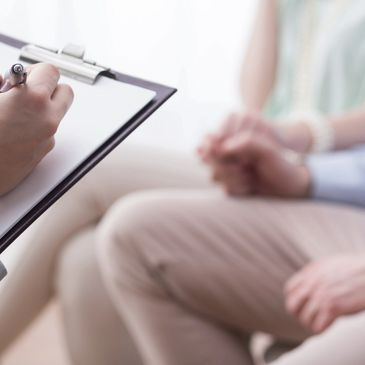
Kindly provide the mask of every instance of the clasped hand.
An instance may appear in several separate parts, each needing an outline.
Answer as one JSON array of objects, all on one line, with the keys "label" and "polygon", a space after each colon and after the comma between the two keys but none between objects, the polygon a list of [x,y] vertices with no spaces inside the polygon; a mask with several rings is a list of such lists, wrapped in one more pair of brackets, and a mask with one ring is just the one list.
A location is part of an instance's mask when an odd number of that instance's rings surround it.
[{"label": "clasped hand", "polygon": [[198,150],[199,154],[205,163],[210,166],[213,180],[220,184],[229,195],[250,195],[255,194],[288,197],[303,197],[308,194],[310,179],[307,167],[303,164],[294,163],[288,156],[289,151],[279,137],[275,129],[268,124],[260,114],[248,113],[243,115],[233,114],[227,118],[222,127],[218,132],[207,136]]}]

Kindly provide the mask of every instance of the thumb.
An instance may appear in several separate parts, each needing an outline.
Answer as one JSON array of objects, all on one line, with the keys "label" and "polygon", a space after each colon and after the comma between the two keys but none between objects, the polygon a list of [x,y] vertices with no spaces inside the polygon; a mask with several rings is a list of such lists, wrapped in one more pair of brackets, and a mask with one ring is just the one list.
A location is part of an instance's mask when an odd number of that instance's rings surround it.
[{"label": "thumb", "polygon": [[267,151],[267,147],[268,148],[266,139],[261,136],[254,133],[248,133],[244,131],[225,140],[221,147],[220,152],[221,158],[231,160],[231,159],[238,160],[243,163],[248,162],[252,162],[252,160],[257,158]]}]

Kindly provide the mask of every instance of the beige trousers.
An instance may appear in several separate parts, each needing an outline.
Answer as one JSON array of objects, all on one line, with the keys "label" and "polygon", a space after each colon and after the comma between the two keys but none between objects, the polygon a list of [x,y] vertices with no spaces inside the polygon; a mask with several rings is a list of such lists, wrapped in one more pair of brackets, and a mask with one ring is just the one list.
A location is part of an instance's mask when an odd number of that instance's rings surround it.
[{"label": "beige trousers", "polygon": [[253,365],[247,342],[255,331],[263,331],[288,341],[306,341],[296,349],[276,361],[274,365],[365,365],[365,312],[340,320],[321,336],[312,337],[284,309],[283,283],[310,261],[331,255],[365,251],[365,211],[356,208],[311,202],[261,199],[256,198],[244,199],[229,198],[219,191],[203,190],[166,190],[136,193],[116,203],[100,225],[98,236],[98,255],[104,280],[116,308],[132,334],[146,365]]},{"label": "beige trousers", "polygon": [[[113,365],[117,364],[138,365],[143,364],[124,325],[122,306],[126,299],[126,319],[134,334],[135,326],[143,328],[143,333],[135,336],[150,364],[205,363],[185,357],[197,354],[209,348],[213,356],[216,342],[228,361],[229,348],[234,352],[239,348],[243,359],[249,360],[245,346],[252,329],[240,330],[236,325],[237,305],[241,296],[252,297],[253,313],[259,308],[260,313],[268,312],[259,322],[253,315],[251,329],[284,328],[278,335],[292,339],[301,339],[307,336],[283,311],[280,284],[275,284],[293,272],[307,260],[305,246],[309,245],[311,254],[316,246],[329,248],[332,238],[334,251],[362,249],[362,211],[326,206],[292,204],[291,221],[297,221],[298,233],[284,217],[280,222],[273,203],[268,210],[253,200],[249,203],[235,202],[234,205],[252,207],[252,219],[251,238],[230,228],[230,224],[250,228],[249,213],[228,211],[225,205],[232,201],[211,190],[206,173],[193,159],[162,151],[128,148],[124,145],[84,179],[27,232],[22,239],[27,241],[27,247],[16,268],[2,285],[0,296],[0,353],[4,350],[56,293],[62,305],[71,360],[74,365]],[[140,280],[146,283],[136,298],[131,297],[128,289],[125,298],[118,287],[123,263],[119,246],[122,241],[128,246],[140,247],[142,240],[159,248],[154,254],[174,258],[176,273],[170,276],[171,283],[163,284],[153,270],[147,275],[142,275],[150,260],[132,265],[133,272],[143,269],[134,280],[129,271],[125,277],[129,286]],[[362,347],[357,342],[365,337],[360,331],[365,325],[355,317],[346,320],[320,339],[315,338],[305,346],[318,346],[326,356],[328,348],[351,351],[355,360]],[[161,225],[166,195],[152,214],[145,215],[140,205],[146,196],[146,212],[151,208],[150,197],[143,195],[127,198],[130,192],[174,188],[181,189],[167,194],[177,199],[174,213]],[[227,262],[239,261],[235,251],[235,241],[253,243],[247,257],[232,275],[227,271],[228,280],[219,277],[223,257],[219,253],[219,246],[215,247],[216,236],[228,241],[223,246]],[[104,252],[116,249],[115,260],[102,267],[110,289],[113,293],[113,303],[103,285],[94,248],[96,242],[106,262],[108,255]],[[156,293],[160,294],[162,284],[161,303],[153,304],[152,318],[159,319],[162,329],[152,324],[149,316],[140,323],[133,317],[156,301]],[[212,204],[202,222],[193,203],[197,197]],[[155,233],[148,240],[138,235],[140,228],[153,222],[150,217],[156,217]],[[166,346],[157,347],[147,338],[154,329],[159,330],[156,340],[176,347],[165,355]],[[120,199],[100,227],[106,239],[105,244],[96,238],[95,231],[99,231],[99,220]],[[319,357],[321,352],[309,350],[314,360],[306,353],[307,364],[327,364]],[[125,213],[130,209],[124,224],[110,224],[121,208]],[[218,298],[211,301],[202,282],[203,277],[212,283],[209,288]],[[233,325],[226,325],[226,313],[216,306],[221,302],[232,315]],[[212,270],[206,277],[200,272],[194,275],[197,259],[202,270]],[[189,344],[172,330],[177,326],[184,327],[180,335],[188,336]],[[166,242],[176,245],[182,244],[174,257]],[[185,251],[190,260],[179,261],[180,250]],[[183,356],[170,361],[165,357],[182,352]],[[196,243],[196,257],[190,258],[188,247],[194,248]],[[200,302],[210,313],[193,309]],[[196,283],[198,287],[191,286],[192,294],[185,292],[184,286]],[[139,303],[130,314],[129,303],[135,300]],[[126,251],[126,258],[132,262],[138,258]],[[250,247],[244,244],[239,250],[242,256]],[[249,311],[242,305],[242,315],[249,319]],[[179,196],[192,205],[187,211]],[[189,192],[191,188],[204,189],[202,193]],[[270,233],[260,228],[272,225],[273,229]],[[111,237],[118,230],[118,245]],[[151,241],[158,231],[161,236],[155,243]],[[233,289],[227,282],[236,283],[240,290]],[[255,269],[262,274],[260,280],[256,281]],[[247,264],[247,259],[253,263],[257,262],[256,269]],[[217,221],[219,210],[226,218]],[[290,238],[305,235],[301,242]],[[226,295],[228,304],[224,304],[220,297]],[[342,364],[357,364],[349,361],[345,360]],[[158,273],[165,266],[158,265]],[[219,270],[213,270],[215,261]],[[191,297],[198,301],[190,304]],[[155,199],[162,195],[156,191]],[[311,212],[302,216],[304,210]],[[319,231],[326,232],[317,237]],[[167,338],[165,333],[172,329]],[[271,242],[271,235],[277,238]],[[344,345],[343,338],[349,339]],[[178,298],[186,298],[186,303]],[[322,227],[322,221],[328,222]]]},{"label": "beige trousers", "polygon": [[4,352],[8,347],[45,306],[55,293],[62,305],[67,341],[72,365],[114,365],[118,364],[141,365],[141,360],[120,317],[114,308],[102,283],[94,249],[95,231],[99,221],[114,202],[132,192],[149,189],[178,187],[187,189],[193,187],[208,188],[210,184],[205,171],[194,159],[167,151],[152,149],[143,149],[124,144],[89,174],[44,215],[21,239],[25,241],[26,247],[15,268],[1,284],[0,297],[0,354]]}]

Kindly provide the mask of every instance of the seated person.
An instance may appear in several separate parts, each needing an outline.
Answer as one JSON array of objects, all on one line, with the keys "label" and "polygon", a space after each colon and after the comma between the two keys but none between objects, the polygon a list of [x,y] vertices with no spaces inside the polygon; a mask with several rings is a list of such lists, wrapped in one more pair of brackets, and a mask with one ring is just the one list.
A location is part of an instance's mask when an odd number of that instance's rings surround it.
[{"label": "seated person", "polygon": [[[230,192],[248,198],[228,197],[216,190],[200,189],[182,191],[175,189],[135,193],[115,204],[99,226],[98,244],[101,270],[114,305],[130,331],[146,365],[195,365],[208,364],[253,365],[249,347],[250,337],[257,331],[269,333],[281,340],[294,343],[310,339],[272,364],[279,365],[305,365],[309,364],[354,365],[361,364],[365,358],[365,351],[362,341],[365,335],[365,211],[352,206],[306,200],[310,195],[318,199],[351,202],[365,208],[365,147],[311,158],[305,163],[295,162],[266,126],[255,120],[255,128],[243,117],[240,125],[234,122],[234,134],[229,134],[231,123],[204,148],[203,156],[212,167],[215,178]],[[340,145],[353,134],[353,119],[349,118],[345,121],[333,120],[336,145]],[[339,317],[351,315],[334,324]]]},{"label": "seated person", "polygon": [[[20,263],[2,288],[0,306],[0,352],[4,351],[56,293],[62,305],[67,342],[73,364],[143,364],[125,325],[121,310],[120,296],[115,290],[115,281],[121,278],[116,260],[109,265],[116,275],[111,278],[109,272],[103,273],[112,297],[106,289],[99,269],[95,245],[100,222],[106,239],[106,250],[119,250],[108,242],[114,229],[121,229],[121,238],[126,225],[131,224],[127,231],[140,229],[132,217],[141,215],[141,226],[151,217],[134,212],[126,218],[121,216],[118,228],[113,226],[119,214],[118,206],[124,203],[134,209],[134,198],[128,199],[129,194],[139,191],[169,189],[188,190],[186,199],[176,199],[182,214],[171,227],[171,248],[180,242],[183,249],[187,240],[202,254],[207,246],[214,250],[212,242],[225,242],[224,250],[239,260],[232,266],[239,267],[244,278],[235,296],[253,296],[255,308],[261,308],[260,313],[266,310],[270,299],[276,318],[270,310],[264,320],[267,326],[260,326],[255,314],[243,337],[246,342],[254,330],[263,330],[298,344],[310,334],[293,318],[289,317],[283,306],[282,287],[292,274],[312,259],[329,253],[327,242],[330,231],[333,238],[338,234],[339,221],[354,232],[350,236],[361,246],[362,237],[355,230],[362,222],[363,212],[353,207],[341,207],[315,202],[244,199],[226,197],[209,179],[209,173],[231,194],[242,196],[249,194],[303,196],[308,192],[311,178],[317,181],[323,168],[313,168],[323,157],[315,157],[310,167],[292,162],[288,149],[306,153],[334,148],[345,149],[365,141],[364,116],[364,59],[358,50],[363,42],[358,30],[364,21],[365,9],[361,1],[329,2],[274,0],[262,0],[247,58],[243,68],[242,90],[246,111],[243,116],[230,118],[221,133],[207,138],[200,151],[209,168],[205,169],[196,161],[181,155],[155,150],[122,148],[102,163],[76,186],[24,235],[28,246],[19,259]],[[241,161],[241,154],[232,156],[228,152],[242,145],[241,132],[247,134],[247,130],[269,144],[268,151],[286,151],[284,159],[274,158],[281,170],[274,174],[282,179],[278,185],[257,186],[256,160]],[[332,192],[331,199],[352,203],[358,199],[351,192],[359,176],[350,174],[349,180],[332,180],[342,194]],[[326,26],[325,32],[312,33],[311,17],[313,9]],[[155,226],[163,236],[151,260],[165,250],[165,225],[158,221]],[[238,136],[227,139],[232,144],[222,162],[219,147],[226,136]],[[201,197],[210,209],[195,209],[196,197]],[[246,262],[251,262],[258,271],[271,274],[258,276]],[[182,267],[176,267],[176,276],[186,271],[186,260]],[[314,182],[317,198],[326,197]],[[340,250],[344,242],[338,239],[332,244]],[[241,311],[244,318],[250,318],[248,306]],[[239,243],[245,244],[240,257],[234,248],[240,249]],[[185,221],[186,209],[195,223]],[[213,267],[212,278],[219,277],[220,271]],[[185,326],[190,330],[196,326],[193,320]],[[348,58],[349,48],[355,53],[357,57]],[[283,328],[276,333],[271,329],[282,324]],[[332,219],[324,222],[319,218],[328,215]],[[135,324],[130,323],[131,331],[135,338]],[[205,260],[219,263],[207,254]],[[175,303],[165,302],[175,312]],[[289,238],[285,227],[293,228]],[[217,211],[226,218],[219,221]],[[275,123],[290,119],[290,124]],[[141,347],[144,358],[146,354],[144,343]],[[243,344],[242,353],[247,355],[247,349]],[[318,61],[311,64],[312,55]],[[147,199],[147,211],[152,203]],[[260,231],[264,226],[272,231]],[[156,218],[163,214],[157,209]],[[267,249],[267,256],[259,252]],[[246,261],[238,263],[242,255]],[[228,338],[217,332],[217,337]],[[271,276],[278,281],[268,281]]]}]

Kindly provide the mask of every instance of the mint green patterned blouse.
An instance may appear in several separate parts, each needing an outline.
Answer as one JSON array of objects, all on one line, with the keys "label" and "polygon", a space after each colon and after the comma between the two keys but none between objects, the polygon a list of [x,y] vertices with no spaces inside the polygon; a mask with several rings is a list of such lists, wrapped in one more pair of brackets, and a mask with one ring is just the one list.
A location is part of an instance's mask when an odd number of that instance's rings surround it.
[{"label": "mint green patterned blouse", "polygon": [[[325,115],[337,114],[354,108],[365,103],[365,0],[354,0],[346,1],[342,11],[336,15],[336,19],[327,19],[330,8],[337,0],[316,0],[313,14],[314,36],[311,45],[312,67],[310,89],[311,99],[307,106],[309,110]],[[266,114],[272,118],[286,118],[293,112],[295,93],[295,78],[298,71],[297,60],[298,52],[303,53],[303,47],[301,26],[307,0],[279,0],[280,31],[279,42],[279,55],[276,85],[266,107]],[[323,27],[324,22],[329,26]]]}]

